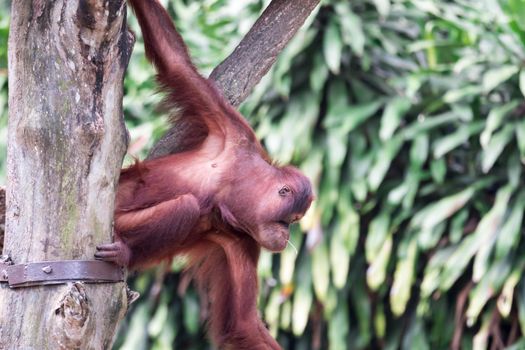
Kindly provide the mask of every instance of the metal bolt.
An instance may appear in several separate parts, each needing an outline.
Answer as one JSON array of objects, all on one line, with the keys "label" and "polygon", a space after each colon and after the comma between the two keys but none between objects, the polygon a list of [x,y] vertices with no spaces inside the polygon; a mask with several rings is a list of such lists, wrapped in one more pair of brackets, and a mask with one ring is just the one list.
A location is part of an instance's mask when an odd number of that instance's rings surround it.
[{"label": "metal bolt", "polygon": [[43,267],[42,270],[44,273],[49,274],[53,271],[52,270],[51,266],[48,265],[48,266]]}]

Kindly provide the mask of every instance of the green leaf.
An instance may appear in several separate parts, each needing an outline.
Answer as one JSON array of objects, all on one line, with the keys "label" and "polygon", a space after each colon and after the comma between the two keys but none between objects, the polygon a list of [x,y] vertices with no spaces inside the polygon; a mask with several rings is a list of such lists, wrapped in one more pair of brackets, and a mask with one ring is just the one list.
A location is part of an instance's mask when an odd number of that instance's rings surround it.
[{"label": "green leaf", "polygon": [[520,72],[519,79],[519,86],[522,94],[525,98],[525,70],[522,69]]},{"label": "green leaf", "polygon": [[257,270],[260,277],[264,278],[268,278],[273,277],[272,268],[272,255],[269,251],[262,250],[259,259],[257,267]]},{"label": "green leaf", "polygon": [[491,139],[487,146],[483,151],[482,156],[482,161],[481,168],[484,173],[488,173],[503,151],[505,147],[511,140],[514,134],[515,124],[507,124],[503,129],[495,134]]},{"label": "green leaf", "polygon": [[511,345],[505,348],[505,350],[521,350],[525,349],[525,338],[521,338]]},{"label": "green leaf", "polygon": [[488,341],[492,316],[492,312],[486,312],[483,317],[482,321],[481,326],[475,335],[473,340],[473,344],[472,349],[477,350],[488,349]]},{"label": "green leaf", "polygon": [[274,288],[270,296],[267,304],[265,309],[264,316],[265,321],[269,326],[270,333],[276,337],[279,325],[280,308],[282,301],[282,297],[281,292],[279,288]]},{"label": "green leaf", "polygon": [[281,310],[280,321],[280,328],[284,330],[289,331],[291,330],[292,317],[293,311],[292,304],[291,300],[288,300],[283,303]]},{"label": "green leaf", "polygon": [[408,194],[411,178],[410,180],[407,176],[404,182],[403,182],[398,186],[390,191],[388,194],[388,203],[392,205],[397,205],[402,202],[404,198],[406,198],[407,192]]},{"label": "green leaf", "polygon": [[148,334],[153,337],[157,337],[161,333],[163,326],[166,322],[168,314],[168,308],[165,300],[158,305],[155,313],[151,319],[148,325]]},{"label": "green leaf", "polygon": [[488,71],[484,74],[482,82],[483,90],[484,92],[488,92],[492,90],[513,76],[519,71],[519,67],[514,65],[505,65]]},{"label": "green leaf", "polygon": [[391,138],[395,131],[399,126],[404,116],[411,106],[411,103],[409,99],[402,97],[395,97],[386,104],[382,117],[381,122],[379,133],[381,141],[385,141]]},{"label": "green leaf", "polygon": [[421,179],[423,175],[420,169],[411,169],[407,174],[405,181],[407,184],[407,189],[405,197],[403,198],[402,205],[403,210],[408,210],[412,209],[416,198],[417,197]]},{"label": "green leaf", "polygon": [[119,348],[122,350],[134,350],[136,349],[143,350],[147,349],[147,341],[148,337],[147,330],[147,324],[149,320],[149,311],[150,307],[149,303],[142,303],[137,306],[134,312],[129,325],[128,332],[129,336],[126,337],[124,344]]},{"label": "green leaf", "polygon": [[394,137],[386,142],[379,150],[376,155],[373,165],[370,170],[368,176],[368,182],[370,190],[374,192],[378,189],[385,176],[387,172],[390,167],[392,161],[400,149],[403,144],[403,140],[402,137]]},{"label": "green leaf", "polygon": [[166,321],[163,325],[162,329],[159,335],[155,338],[150,350],[167,350],[172,348],[172,345],[175,339],[176,333],[176,327],[172,326],[177,323],[175,323],[175,317],[173,313],[169,313]]},{"label": "green leaf", "polygon": [[310,85],[313,90],[319,92],[324,86],[329,74],[328,68],[323,60],[323,56],[319,53],[317,53],[314,58],[314,62],[313,67],[310,74]]},{"label": "green leaf", "polygon": [[525,209],[525,191],[522,190],[516,199],[513,206],[510,209],[510,213],[506,219],[500,231],[496,242],[495,253],[496,258],[502,259],[510,254],[513,249],[517,249],[517,245],[520,238],[523,226],[523,217]]},{"label": "green leaf", "polygon": [[330,270],[330,261],[328,253],[328,249],[326,243],[322,242],[316,246],[312,253],[312,277],[314,289],[316,295],[320,302],[324,303],[327,295],[329,286]]},{"label": "green leaf", "polygon": [[335,74],[339,74],[340,70],[341,59],[342,53],[343,45],[340,33],[339,28],[334,18],[332,17],[325,31],[323,41],[323,51],[326,63],[331,72]]},{"label": "green leaf", "polygon": [[339,17],[342,35],[342,39],[344,43],[351,46],[353,52],[359,57],[363,56],[366,39],[365,33],[363,31],[363,24],[360,18],[353,12],[349,3],[343,2],[337,2],[334,7]]},{"label": "green leaf", "polygon": [[390,11],[391,4],[390,0],[372,0],[378,11],[381,16],[384,17],[388,16],[388,15]]},{"label": "green leaf", "polygon": [[[280,265],[279,276],[280,280],[283,285],[287,285],[292,283],[293,278],[295,270],[295,263],[298,256],[296,252],[290,248],[286,248],[281,254],[281,261]],[[296,247],[300,247],[302,243],[303,238],[303,234],[293,226],[290,235],[290,242]]]},{"label": "green leaf", "polygon": [[368,268],[366,274],[367,279],[367,283],[372,290],[376,290],[382,285],[385,280],[386,276],[386,271],[390,257],[393,243],[392,234],[389,234],[385,240],[375,259],[372,262]]},{"label": "green leaf", "polygon": [[431,161],[430,165],[430,169],[431,173],[433,179],[436,183],[441,184],[444,182],[447,170],[447,166],[444,158],[438,158],[440,159],[435,159]]},{"label": "green leaf", "polygon": [[353,301],[353,308],[355,311],[354,315],[357,317],[357,327],[353,327],[353,330],[358,330],[358,335],[354,341],[347,342],[347,347],[356,348],[362,348],[364,344],[369,344],[371,336],[370,325],[372,321],[371,318],[372,307],[369,296],[369,291],[363,283],[357,285],[353,285],[348,294],[348,300]]},{"label": "green leaf", "polygon": [[[466,237],[459,245],[449,259],[444,267],[440,284],[441,290],[448,290],[457,279],[463,272],[474,255],[485,245],[490,244],[494,236],[498,231],[508,204],[512,191],[512,187],[508,185],[498,190],[493,207],[483,216],[474,233]],[[485,271],[485,265],[478,264],[473,274],[473,281],[479,281]]]},{"label": "green leaf", "polygon": [[386,333],[386,329],[387,325],[386,317],[384,311],[383,303],[378,303],[377,306],[374,319],[374,328],[377,335],[379,339],[383,339]]},{"label": "green leaf", "polygon": [[356,133],[349,141],[350,160],[347,164],[346,174],[349,174],[351,194],[357,202],[363,202],[366,198],[368,191],[366,176],[372,163],[373,153],[367,151],[367,142],[365,138],[361,133]]},{"label": "green leaf", "polygon": [[451,243],[455,244],[459,242],[463,236],[463,232],[465,227],[466,222],[469,216],[468,207],[464,208],[457,213],[452,220],[449,235]]},{"label": "green leaf", "polygon": [[428,157],[429,142],[429,138],[427,134],[423,134],[417,136],[414,140],[410,149],[410,169],[417,169],[421,168],[426,161]]},{"label": "green leaf", "polygon": [[435,27],[434,22],[430,21],[431,22],[427,22],[424,28],[424,32],[423,37],[426,43],[427,43],[426,48],[426,57],[429,67],[433,70],[437,68],[438,64],[438,56],[436,46],[436,38],[433,31]]},{"label": "green leaf", "polygon": [[431,1],[421,0],[412,0],[413,4],[423,13],[427,13],[427,12],[436,16],[439,16],[441,11],[437,4]]},{"label": "green leaf", "polygon": [[525,118],[522,118],[520,121],[516,122],[515,126],[516,130],[516,136],[518,147],[520,154],[520,159],[523,164],[525,164]]},{"label": "green leaf", "polygon": [[465,314],[467,318],[467,325],[472,326],[476,321],[483,308],[487,302],[502,286],[510,271],[510,265],[506,260],[493,265],[476,286],[472,290],[469,297],[469,304]]},{"label": "green leaf", "polygon": [[474,186],[471,186],[462,191],[450,196],[444,198],[432,204],[428,205],[423,209],[416,213],[411,221],[410,226],[413,227],[419,227],[424,231],[432,230],[437,225],[464,207],[467,202],[471,199],[475,192]]},{"label": "green leaf", "polygon": [[478,85],[469,85],[456,89],[449,90],[443,97],[443,100],[447,103],[451,104],[475,95],[479,95],[482,91],[482,87]]},{"label": "green leaf", "polygon": [[337,80],[330,85],[328,103],[328,109],[327,114],[323,122],[324,127],[330,129],[334,129],[334,131],[342,135],[346,135],[375,114],[377,110],[384,104],[380,101],[374,101],[362,104],[350,105],[348,98],[349,93],[344,82],[340,80]]},{"label": "green leaf", "polygon": [[194,293],[187,293],[183,301],[183,321],[184,325],[190,334],[197,334],[199,327],[200,323],[199,314],[199,303]]},{"label": "green leaf", "polygon": [[508,0],[507,3],[510,11],[509,11],[512,17],[516,20],[518,25],[521,29],[521,30],[525,30],[525,1],[523,0]]},{"label": "green leaf", "polygon": [[463,56],[454,64],[454,68],[453,69],[454,73],[459,74],[464,70],[467,68],[471,67],[480,62],[480,57],[472,56]]},{"label": "green leaf", "polygon": [[352,192],[355,197],[357,201],[362,202],[365,200],[368,192],[368,185],[366,179],[362,178],[358,179],[353,179],[351,185]]},{"label": "green leaf", "polygon": [[519,283],[515,293],[517,307],[518,311],[518,315],[519,319],[520,327],[522,334],[525,334],[525,279],[522,279]]},{"label": "green leaf", "polygon": [[330,167],[339,171],[339,169],[343,162],[346,156],[347,150],[347,137],[336,132],[328,133],[326,140],[328,149],[331,150],[327,154],[327,159]]},{"label": "green leaf", "polygon": [[421,295],[423,299],[429,298],[435,290],[439,287],[440,283],[441,273],[442,269],[454,251],[454,247],[448,247],[436,251],[432,256],[427,266],[426,266],[423,280],[421,284]]},{"label": "green leaf", "polygon": [[442,236],[446,226],[444,222],[442,222],[430,229],[423,229],[418,232],[417,237],[418,244],[421,250],[428,250],[435,247],[439,241]]},{"label": "green leaf", "polygon": [[508,183],[515,189],[520,186],[521,180],[523,173],[523,165],[520,163],[518,155],[516,153],[512,153],[507,159],[507,171]]},{"label": "green leaf", "polygon": [[432,116],[426,116],[420,115],[416,121],[410,124],[401,131],[406,139],[412,139],[418,135],[424,133],[429,132],[436,128],[446,125],[450,123],[458,120],[458,116],[454,111],[450,111],[438,115]]},{"label": "green leaf", "polygon": [[312,306],[313,296],[311,289],[312,283],[312,277],[309,272],[311,263],[310,259],[305,259],[300,266],[300,270],[297,274],[297,286],[293,298],[292,321],[292,331],[295,336],[302,335],[306,327],[311,306]]},{"label": "green leaf", "polygon": [[411,321],[405,336],[404,336],[402,349],[410,349],[427,350],[431,349],[425,329],[425,324],[424,319],[418,317],[414,317]]},{"label": "green leaf", "polygon": [[394,275],[394,281],[390,293],[390,303],[393,314],[398,317],[402,315],[404,312],[410,296],[411,287],[415,277],[415,264],[417,256],[417,241],[413,238],[408,244],[404,251],[400,255]]},{"label": "green leaf", "polygon": [[382,212],[373,218],[369,225],[368,233],[366,237],[365,246],[365,254],[367,262],[371,264],[377,258],[380,253],[381,248],[384,244],[389,232],[390,222],[390,211],[388,207],[380,211]]},{"label": "green leaf", "polygon": [[523,257],[520,263],[516,264],[516,266],[506,280],[503,286],[502,291],[497,300],[497,306],[500,313],[503,318],[507,318],[510,314],[512,309],[514,297],[514,293],[517,285],[520,281],[523,271]]},{"label": "green leaf", "polygon": [[346,310],[348,309],[346,301],[344,300],[340,300],[340,304],[338,308],[336,308],[334,313],[329,320],[328,325],[328,330],[329,350],[347,350],[347,340],[349,329],[349,316]]},{"label": "green leaf", "polygon": [[353,255],[356,249],[359,238],[359,215],[354,209],[349,199],[348,189],[345,189],[340,197],[338,205],[338,211],[339,219],[332,234],[330,244],[330,260],[334,287],[341,289],[346,285],[350,263],[350,259]]},{"label": "green leaf", "polygon": [[471,136],[476,133],[483,129],[484,122],[480,121],[480,122],[465,124],[461,125],[456,131],[442,138],[437,140],[433,145],[433,152],[434,158],[438,159],[442,157],[449,152],[453,150],[459,146],[466,143]]},{"label": "green leaf", "polygon": [[336,290],[334,288],[330,287],[328,291],[326,300],[324,304],[324,308],[323,312],[325,320],[326,319],[330,319],[337,308],[338,306],[338,294]]},{"label": "green leaf", "polygon": [[510,102],[503,105],[492,108],[487,117],[485,128],[480,136],[480,142],[483,148],[487,148],[488,145],[495,130],[496,130],[502,125],[504,120],[506,116],[518,106],[519,101],[515,100]]}]

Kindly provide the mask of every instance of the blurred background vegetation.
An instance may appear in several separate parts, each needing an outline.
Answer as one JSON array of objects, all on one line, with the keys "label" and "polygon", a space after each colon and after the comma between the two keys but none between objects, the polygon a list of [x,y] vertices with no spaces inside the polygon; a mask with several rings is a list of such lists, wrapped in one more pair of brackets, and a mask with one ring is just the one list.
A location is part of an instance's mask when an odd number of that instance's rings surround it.
[{"label": "blurred background vegetation", "polygon": [[[318,8],[241,109],[275,160],[300,166],[315,184],[317,199],[307,217],[293,230],[291,239],[298,252],[290,247],[280,254],[263,253],[259,266],[261,315],[285,349],[525,349],[525,315],[525,250],[524,231],[525,187],[522,173],[525,160],[525,0],[358,0],[348,1],[326,0]],[[198,297],[191,287],[182,295],[182,265],[177,262],[133,277],[132,288],[142,293],[120,330],[114,349],[207,349]],[[233,49],[269,1],[255,0],[165,0],[200,70],[206,75]],[[146,61],[135,19],[129,18],[138,38],[125,83],[125,114],[132,138],[130,153],[142,157],[166,129],[165,120],[154,112],[160,96],[156,94],[152,69]],[[4,1],[0,6],[0,177],[5,183],[5,152],[7,113],[6,54],[8,7]]]}]

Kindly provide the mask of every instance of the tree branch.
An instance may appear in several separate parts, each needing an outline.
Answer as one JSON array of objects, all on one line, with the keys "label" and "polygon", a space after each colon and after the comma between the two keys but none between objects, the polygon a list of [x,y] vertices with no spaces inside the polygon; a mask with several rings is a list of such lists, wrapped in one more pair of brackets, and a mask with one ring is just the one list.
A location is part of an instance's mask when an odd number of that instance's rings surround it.
[{"label": "tree branch", "polygon": [[[278,55],[293,37],[319,2],[319,0],[272,0],[262,14],[236,48],[233,53],[214,69],[210,77],[233,106],[237,107],[250,93],[254,87],[268,71],[276,60]],[[162,137],[152,149],[148,157],[149,159],[161,157],[171,153],[177,152],[179,145],[178,137],[179,133],[176,128],[172,128]]]},{"label": "tree branch", "polygon": [[224,95],[233,106],[238,106],[250,93],[254,87],[268,71],[276,60],[278,55],[293,37],[319,2],[319,0],[273,0],[265,10],[261,16],[236,48],[233,53],[214,69],[209,78],[216,82],[217,87],[223,91]]}]

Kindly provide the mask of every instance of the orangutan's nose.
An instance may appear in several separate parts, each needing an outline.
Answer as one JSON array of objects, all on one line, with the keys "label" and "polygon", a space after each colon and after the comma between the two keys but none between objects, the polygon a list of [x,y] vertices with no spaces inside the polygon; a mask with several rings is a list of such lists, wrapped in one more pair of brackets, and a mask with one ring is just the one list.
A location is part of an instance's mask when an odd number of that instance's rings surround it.
[{"label": "orangutan's nose", "polygon": [[304,214],[294,214],[293,213],[291,222],[295,222],[301,219],[303,215]]}]

